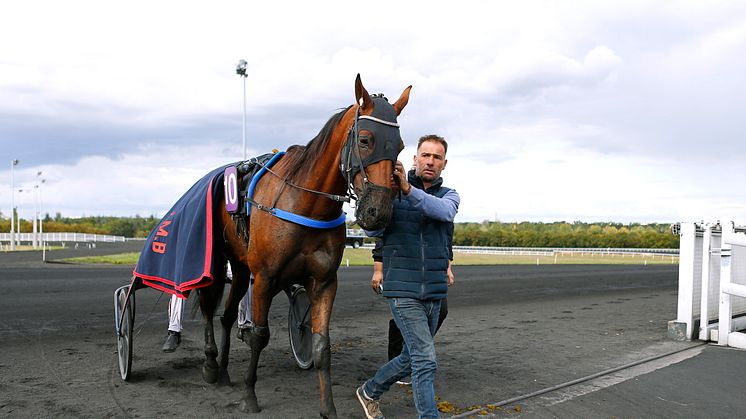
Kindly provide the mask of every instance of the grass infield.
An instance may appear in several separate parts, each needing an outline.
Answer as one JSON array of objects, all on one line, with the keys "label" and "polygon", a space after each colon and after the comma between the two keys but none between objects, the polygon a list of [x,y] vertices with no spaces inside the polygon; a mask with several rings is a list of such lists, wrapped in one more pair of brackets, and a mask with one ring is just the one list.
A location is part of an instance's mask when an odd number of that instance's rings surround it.
[{"label": "grass infield", "polygon": [[[492,265],[515,264],[627,264],[639,265],[656,264],[678,264],[678,256],[626,255],[568,254],[561,253],[551,256],[505,255],[487,255],[458,253],[454,254],[453,265]],[[140,252],[132,252],[105,256],[68,258],[63,261],[74,263],[101,264],[121,264],[134,266],[137,262]],[[346,248],[342,260],[342,266],[372,266],[371,249],[360,249]]]}]

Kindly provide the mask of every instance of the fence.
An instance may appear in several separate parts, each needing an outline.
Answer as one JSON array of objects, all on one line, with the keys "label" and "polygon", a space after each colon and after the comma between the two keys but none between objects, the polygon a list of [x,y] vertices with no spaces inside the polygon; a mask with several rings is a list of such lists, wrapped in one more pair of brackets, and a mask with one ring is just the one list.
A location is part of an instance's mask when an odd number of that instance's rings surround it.
[{"label": "fence", "polygon": [[515,255],[525,255],[552,256],[556,254],[586,255],[636,255],[670,257],[677,257],[680,249],[658,249],[636,248],[552,248],[530,247],[496,247],[474,246],[453,246],[453,252],[476,254]]},{"label": "fence", "polygon": [[[453,252],[458,253],[470,254],[493,255],[532,256],[577,255],[593,255],[637,256],[650,257],[671,258],[672,263],[678,260],[679,253],[679,249],[658,249],[636,248],[551,248],[529,247],[499,247],[477,246],[453,246]],[[374,245],[371,243],[365,243],[360,247],[373,249]]]},{"label": "fence", "polygon": [[720,298],[719,311],[718,344],[746,349],[746,333],[738,331],[744,329],[744,322],[733,319],[734,313],[742,313],[744,304],[746,300],[746,232],[737,232],[733,226],[729,226],[722,231],[720,278]]},{"label": "fence", "polygon": [[[126,237],[120,236],[77,233],[65,233],[51,232],[49,233],[36,233],[41,236],[42,240],[47,243],[52,242],[124,242]],[[34,243],[34,233],[15,233],[17,243],[18,242],[23,242]],[[10,243],[10,233],[0,233],[0,243]]]},{"label": "fence", "polygon": [[[732,329],[740,330],[746,327],[746,300],[742,299],[731,301],[731,296],[739,296],[746,281],[746,246],[732,245],[734,241],[738,243],[740,238],[746,236],[746,228],[728,222],[724,227],[719,223],[680,223],[675,230],[681,237],[680,245],[679,286],[676,320],[669,322],[669,337],[690,340],[696,338],[706,341],[721,341],[721,328],[726,326],[729,334]],[[728,300],[727,307],[723,307],[724,298]],[[732,295],[723,293],[732,290]],[[740,340],[737,335],[734,341]]]}]

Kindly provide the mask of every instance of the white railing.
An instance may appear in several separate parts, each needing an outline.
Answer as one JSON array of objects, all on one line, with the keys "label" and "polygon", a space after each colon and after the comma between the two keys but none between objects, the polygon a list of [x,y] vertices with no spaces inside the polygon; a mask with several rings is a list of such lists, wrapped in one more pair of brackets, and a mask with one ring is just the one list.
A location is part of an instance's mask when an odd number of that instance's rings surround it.
[{"label": "white railing", "polygon": [[469,246],[453,246],[453,252],[457,253],[491,255],[527,255],[550,256],[554,254],[551,249],[531,248],[521,248],[499,247]]},{"label": "white railing", "polygon": [[476,246],[453,246],[453,251],[461,253],[480,254],[515,255],[529,255],[552,256],[556,254],[589,255],[632,255],[655,256],[678,256],[679,249],[658,249],[636,248],[552,248],[530,247],[498,247]]},{"label": "white railing", "polygon": [[733,318],[736,301],[742,302],[746,300],[746,232],[736,232],[734,226],[730,224],[723,227],[722,234],[720,273],[720,294],[718,335],[717,340],[719,345],[724,345],[746,349],[746,333],[741,332],[743,325],[737,325]]},{"label": "white railing", "polygon": [[[79,233],[52,232],[50,233],[41,233],[41,237],[44,242],[124,242],[126,237],[122,236],[104,235]],[[34,233],[15,233],[16,237],[16,241],[33,243],[34,239]],[[0,242],[10,242],[10,233],[0,233]]]},{"label": "white railing", "polygon": [[[681,236],[678,287],[677,316],[676,320],[669,322],[669,334],[672,338],[689,340],[696,338],[706,341],[719,341],[718,333],[720,316],[721,286],[724,270],[720,267],[724,263],[722,251],[724,236],[720,223],[679,223],[675,231]],[[746,300],[732,302],[731,309],[734,315],[746,315]],[[746,317],[740,317],[732,320],[732,325],[738,329],[746,328]],[[746,247],[742,250],[735,250],[736,254],[746,256]],[[744,231],[744,227],[732,227],[732,231]]]},{"label": "white railing", "polygon": [[[576,256],[591,255],[611,255],[634,256],[670,258],[674,261],[678,259],[679,249],[656,249],[634,248],[548,248],[526,247],[500,247],[478,246],[453,246],[453,252],[457,253],[489,255],[544,256],[550,256],[567,254]],[[361,246],[363,248],[374,248],[374,243],[366,243]]]}]

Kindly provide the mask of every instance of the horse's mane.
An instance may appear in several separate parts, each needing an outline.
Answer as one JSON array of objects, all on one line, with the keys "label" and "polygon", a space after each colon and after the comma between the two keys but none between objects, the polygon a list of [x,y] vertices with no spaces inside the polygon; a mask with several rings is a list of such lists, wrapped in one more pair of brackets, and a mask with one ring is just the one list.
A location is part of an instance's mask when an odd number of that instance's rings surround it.
[{"label": "horse's mane", "polygon": [[304,146],[300,145],[294,145],[288,148],[285,155],[282,159],[289,169],[288,181],[295,181],[306,178],[317,160],[325,151],[331,139],[334,129],[347,111],[353,106],[351,105],[331,117],[326,123],[319,133]]}]

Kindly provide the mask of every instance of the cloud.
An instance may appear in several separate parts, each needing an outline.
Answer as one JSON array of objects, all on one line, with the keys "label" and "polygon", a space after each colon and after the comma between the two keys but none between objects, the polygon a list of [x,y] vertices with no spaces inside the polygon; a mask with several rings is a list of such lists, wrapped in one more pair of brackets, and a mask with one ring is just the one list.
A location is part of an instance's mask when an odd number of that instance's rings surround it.
[{"label": "cloud", "polygon": [[[53,214],[59,212],[67,216],[100,215],[153,215],[162,216],[190,186],[211,170],[233,160],[228,160],[225,156],[235,152],[235,145],[228,143],[215,142],[201,145],[176,146],[172,145],[146,144],[124,153],[115,158],[100,156],[84,157],[69,165],[45,164],[31,169],[18,165],[16,171],[16,185],[26,188],[32,187],[37,169],[42,171],[42,177],[47,180],[43,187],[43,210]],[[22,218],[30,215],[30,199],[17,201]]]},{"label": "cloud", "polygon": [[[550,7],[539,1],[505,3],[473,0],[459,3],[437,1],[427,5],[382,1],[372,8],[343,1],[251,4],[236,2],[210,4],[185,0],[175,9],[171,4],[134,1],[122,6],[98,2],[15,2],[0,17],[0,37],[15,41],[0,43],[0,145],[9,158],[20,158],[17,182],[32,182],[39,167],[64,194],[55,204],[65,214],[108,212],[146,215],[169,206],[184,185],[170,174],[192,180],[214,166],[240,158],[244,80],[246,84],[248,144],[255,154],[308,142],[335,111],[354,102],[353,79],[358,72],[371,93],[383,92],[393,101],[410,83],[413,87],[410,103],[399,118],[407,148],[400,158],[409,163],[418,137],[429,132],[444,135],[451,143],[446,181],[464,193],[461,219],[502,218],[663,219],[702,214],[737,213],[746,201],[741,193],[746,149],[741,144],[746,127],[741,114],[746,98],[738,93],[746,89],[746,6],[735,2],[652,4],[648,2],[572,2]],[[248,78],[243,80],[233,71],[239,58],[248,60]],[[7,169],[0,163],[0,199],[7,199]],[[110,184],[125,192],[119,196],[99,187]],[[497,192],[483,190],[494,175]],[[91,178],[92,173],[105,178],[100,183]],[[157,197],[151,206],[144,197]],[[474,178],[489,176],[475,185]]]},{"label": "cloud", "polygon": [[612,50],[605,46],[598,46],[587,52],[582,61],[560,54],[554,51],[538,50],[529,50],[509,51],[496,57],[482,74],[477,75],[475,87],[477,91],[492,93],[493,98],[506,96],[531,97],[542,93],[548,89],[564,87],[586,87],[605,80],[622,61]]},{"label": "cloud", "polygon": [[452,156],[444,173],[445,184],[456,188],[463,198],[457,221],[476,221],[498,219],[504,221],[550,221],[555,220],[576,221],[671,222],[683,220],[742,220],[746,204],[746,192],[737,186],[746,182],[746,172],[732,173],[731,177],[713,183],[711,178],[701,178],[698,173],[718,171],[718,163],[704,163],[694,170],[686,164],[671,162],[664,165],[655,158],[635,156],[603,156],[591,151],[578,152],[572,149],[535,150],[508,161],[493,163]]}]

